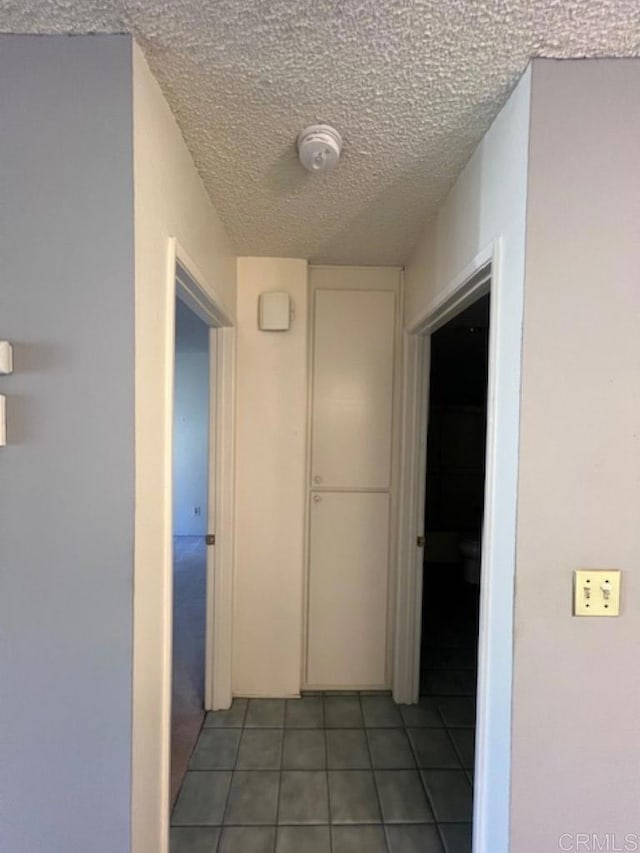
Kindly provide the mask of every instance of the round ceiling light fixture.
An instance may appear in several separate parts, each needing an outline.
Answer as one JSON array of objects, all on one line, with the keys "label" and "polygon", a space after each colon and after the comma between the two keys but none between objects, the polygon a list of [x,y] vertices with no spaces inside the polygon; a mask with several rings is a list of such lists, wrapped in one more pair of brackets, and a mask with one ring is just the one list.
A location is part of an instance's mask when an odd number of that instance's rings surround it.
[{"label": "round ceiling light fixture", "polygon": [[299,159],[304,168],[315,173],[327,172],[333,169],[338,163],[342,148],[342,139],[338,131],[328,125],[313,125],[308,127],[299,134],[297,144]]}]

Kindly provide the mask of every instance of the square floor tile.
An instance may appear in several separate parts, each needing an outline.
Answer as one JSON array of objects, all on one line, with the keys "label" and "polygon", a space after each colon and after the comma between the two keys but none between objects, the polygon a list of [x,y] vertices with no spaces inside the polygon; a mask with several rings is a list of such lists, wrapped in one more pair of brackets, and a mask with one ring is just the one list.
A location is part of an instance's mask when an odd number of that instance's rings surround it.
[{"label": "square floor tile", "polygon": [[275,771],[236,771],[233,776],[224,818],[224,824],[241,825],[266,825],[275,824],[277,809],[279,785],[279,773]]},{"label": "square floor tile", "polygon": [[275,833],[275,827],[225,827],[222,831],[218,853],[272,853],[274,845]]},{"label": "square floor tile", "polygon": [[230,771],[191,771],[186,774],[171,819],[172,825],[208,826],[221,824],[232,775]]},{"label": "square floor tile", "polygon": [[447,697],[437,699],[436,703],[446,725],[450,727],[463,727],[474,726],[475,722],[475,701],[473,698],[461,697]]},{"label": "square floor tile", "polygon": [[276,853],[331,853],[329,826],[280,826],[277,833]]},{"label": "square floor tile", "polygon": [[325,771],[283,771],[281,779],[280,794],[278,809],[278,824],[320,824],[329,822],[327,779]]},{"label": "square floor tile", "polygon": [[327,753],[327,765],[329,769],[370,769],[371,763],[364,729],[335,729],[326,731]]},{"label": "square floor tile", "polygon": [[170,853],[216,853],[220,828],[208,827],[173,827],[170,831]]},{"label": "square floor tile", "polygon": [[234,699],[230,708],[226,710],[212,712],[208,712],[205,717],[204,727],[223,727],[230,728],[243,726],[247,707],[247,699]]},{"label": "square floor tile", "polygon": [[249,702],[245,722],[245,727],[284,727],[285,700],[281,699],[251,699]]},{"label": "square floor tile", "polygon": [[450,735],[460,756],[463,768],[472,769],[474,766],[475,742],[475,734],[474,729],[460,729],[451,729]]},{"label": "square floor tile", "polygon": [[434,699],[429,697],[421,697],[419,703],[415,705],[404,705],[400,706],[401,713],[406,727],[442,727],[444,723],[439,713]]},{"label": "square floor tile", "polygon": [[472,825],[463,823],[459,824],[446,824],[440,824],[440,829],[444,838],[446,853],[471,853],[472,847]]},{"label": "square floor tile", "polygon": [[375,775],[384,823],[426,823],[433,821],[433,815],[429,806],[417,770],[385,770],[375,771]]},{"label": "square floor tile", "polygon": [[410,744],[404,729],[392,729],[366,729],[373,768],[381,769],[404,769],[415,768],[416,764]]},{"label": "square floor tile", "polygon": [[432,804],[435,817],[438,822],[470,822],[472,815],[472,789],[464,771],[430,770],[421,770],[422,776]]},{"label": "square floor tile", "polygon": [[240,738],[241,730],[236,728],[226,729],[214,728],[202,729],[189,765],[191,770],[230,770],[234,769]]},{"label": "square floor tile", "polygon": [[377,825],[369,826],[332,826],[333,853],[387,853],[383,826]]},{"label": "square floor tile", "polygon": [[286,712],[285,725],[289,728],[320,728],[324,727],[324,705],[322,696],[305,696],[299,699],[286,700]]},{"label": "square floor tile", "polygon": [[332,823],[340,824],[377,823],[382,822],[372,772],[364,771],[344,770],[344,771],[328,771],[331,819]]},{"label": "square floor tile", "polygon": [[326,755],[325,732],[321,730],[290,729],[285,731],[284,738],[284,747],[282,765],[283,769],[292,770],[322,770],[326,768]]},{"label": "square floor tile", "polygon": [[243,729],[236,766],[238,770],[279,770],[281,766],[283,731],[279,729]]},{"label": "square floor tile", "polygon": [[416,728],[408,731],[416,756],[418,767],[425,768],[450,768],[455,769],[462,766],[449,736],[445,729]]},{"label": "square floor tile", "polygon": [[387,825],[386,830],[390,853],[443,853],[443,849],[438,832],[435,825],[401,825]]},{"label": "square floor tile", "polygon": [[365,726],[378,728],[387,727],[395,727],[402,726],[403,722],[398,705],[393,700],[391,696],[383,695],[363,695],[361,700]]},{"label": "square floor tile", "polygon": [[360,698],[357,694],[341,696],[329,695],[324,697],[325,724],[327,728],[355,728],[363,726],[363,722],[360,703]]}]

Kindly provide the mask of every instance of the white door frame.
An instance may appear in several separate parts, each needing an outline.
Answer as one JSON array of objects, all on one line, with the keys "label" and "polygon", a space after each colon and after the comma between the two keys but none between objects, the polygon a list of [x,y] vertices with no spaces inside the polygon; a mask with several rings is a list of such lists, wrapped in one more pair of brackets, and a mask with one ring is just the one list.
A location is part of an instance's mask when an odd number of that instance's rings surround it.
[{"label": "white door frame", "polygon": [[[169,298],[173,307],[172,314],[175,327],[175,298],[179,298],[210,328],[210,427],[208,495],[209,499],[208,532],[216,535],[216,546],[207,548],[205,671],[205,710],[215,710],[229,707],[231,703],[231,665],[234,481],[234,400],[235,332],[231,320],[211,286],[204,287],[204,279],[175,238],[170,239],[170,268],[172,275]],[[171,643],[173,610],[172,580],[168,584],[167,634]],[[173,394],[169,394],[170,405],[169,424],[173,424]],[[170,372],[173,387],[175,351]],[[168,528],[170,537],[174,528],[170,522]],[[173,439],[171,435],[170,450],[172,455]],[[171,686],[171,672],[166,679]],[[171,667],[171,654],[167,663]]]},{"label": "white door frame", "polygon": [[474,853],[505,853],[508,849],[513,621],[513,593],[515,572],[516,515],[522,328],[523,283],[503,281],[500,266],[501,243],[499,238],[477,255],[403,335],[402,404],[398,561],[398,580],[393,695],[397,702],[416,703],[419,693],[423,549],[417,546],[417,537],[424,535],[424,524],[430,335],[486,292],[491,291],[485,495],[479,633],[473,845]]}]

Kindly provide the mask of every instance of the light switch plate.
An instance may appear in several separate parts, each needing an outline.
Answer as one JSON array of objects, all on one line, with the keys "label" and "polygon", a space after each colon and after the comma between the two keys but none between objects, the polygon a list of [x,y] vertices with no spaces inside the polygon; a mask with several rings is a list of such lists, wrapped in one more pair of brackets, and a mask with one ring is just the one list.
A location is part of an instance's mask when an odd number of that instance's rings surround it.
[{"label": "light switch plate", "polygon": [[620,592],[621,574],[620,570],[580,569],[574,572],[574,616],[618,616],[620,611]]},{"label": "light switch plate", "polygon": [[0,395],[0,446],[6,446],[6,399],[5,395]]},{"label": "light switch plate", "polygon": [[11,374],[13,371],[13,354],[12,345],[7,341],[0,341],[0,374]]}]

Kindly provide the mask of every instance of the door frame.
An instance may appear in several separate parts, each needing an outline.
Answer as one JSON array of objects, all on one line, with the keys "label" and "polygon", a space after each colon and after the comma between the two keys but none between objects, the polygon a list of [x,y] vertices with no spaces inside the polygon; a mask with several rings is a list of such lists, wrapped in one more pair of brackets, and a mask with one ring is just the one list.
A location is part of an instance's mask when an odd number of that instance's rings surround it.
[{"label": "door frame", "polygon": [[401,455],[400,470],[399,527],[397,557],[398,577],[393,695],[397,702],[416,703],[419,693],[423,557],[423,548],[418,545],[418,536],[423,536],[427,458],[426,445],[429,389],[430,335],[486,292],[491,291],[488,380],[485,494],[480,609],[474,786],[473,853],[493,853],[507,849],[509,817],[513,622],[513,597],[515,572],[516,515],[523,302],[523,283],[506,282],[501,274],[501,237],[477,254],[403,335]]},{"label": "door frame", "polygon": [[[234,407],[235,333],[231,319],[218,300],[210,295],[213,288],[203,286],[204,279],[176,239],[170,238],[170,269],[174,271],[174,282],[170,290],[173,322],[175,331],[175,299],[180,298],[209,328],[209,347],[210,361],[208,493],[208,532],[216,535],[215,547],[207,547],[206,592],[205,687],[204,710],[216,710],[230,707],[231,700],[232,579],[233,575],[234,447]],[[169,638],[172,631],[173,606],[172,583],[169,583]],[[175,350],[174,346],[170,374],[173,388],[175,366]],[[171,411],[168,422],[173,425],[173,394],[169,394]],[[173,454],[173,433],[170,442],[170,453]],[[172,518],[168,529],[173,534]]]}]

